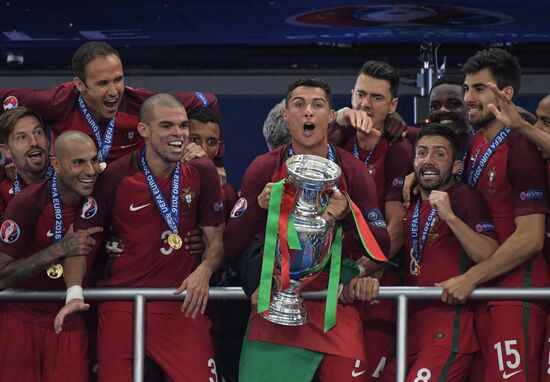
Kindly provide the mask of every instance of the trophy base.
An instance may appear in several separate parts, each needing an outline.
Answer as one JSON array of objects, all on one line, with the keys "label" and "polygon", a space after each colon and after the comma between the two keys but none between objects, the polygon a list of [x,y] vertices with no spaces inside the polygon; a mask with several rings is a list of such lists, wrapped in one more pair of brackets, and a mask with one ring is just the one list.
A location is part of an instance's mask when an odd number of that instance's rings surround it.
[{"label": "trophy base", "polygon": [[275,292],[272,297],[271,300],[268,313],[262,315],[265,319],[276,324],[287,326],[299,326],[307,323],[307,312],[305,307],[303,304],[303,298],[296,294],[295,291],[290,291],[288,290]]}]

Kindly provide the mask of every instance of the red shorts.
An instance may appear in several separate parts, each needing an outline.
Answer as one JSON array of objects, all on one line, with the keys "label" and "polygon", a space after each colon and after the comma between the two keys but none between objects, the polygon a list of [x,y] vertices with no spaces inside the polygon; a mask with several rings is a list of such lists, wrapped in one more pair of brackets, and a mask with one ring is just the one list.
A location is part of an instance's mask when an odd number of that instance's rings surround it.
[{"label": "red shorts", "polygon": [[[200,315],[194,319],[187,317],[182,313],[170,313],[164,314],[150,313],[146,315],[145,334],[145,353],[164,370],[167,381],[202,381],[217,380],[216,366],[214,361],[212,345],[209,331],[210,325],[206,316]],[[133,380],[133,313],[113,311],[102,311],[99,315],[98,338],[98,348],[99,382],[129,382]]]},{"label": "red shorts", "polygon": [[[413,356],[409,356],[407,360],[407,373],[406,382],[430,382],[434,381],[461,382],[465,381],[470,369],[474,355],[470,353],[466,354],[455,353],[444,347],[432,345],[426,348],[419,353]],[[388,382],[392,382],[396,380],[396,360],[394,357],[384,370],[379,381]]]},{"label": "red shorts", "polygon": [[342,357],[334,355],[325,354],[325,355],[317,370],[313,381],[318,382],[331,382],[335,381],[342,382],[364,382],[368,381],[368,376],[365,363],[360,360]]},{"label": "red shorts", "polygon": [[493,302],[489,302],[480,306],[475,317],[475,328],[483,355],[484,363],[484,380],[508,382],[530,382],[539,380],[541,356],[543,350],[546,314],[546,310],[535,304],[526,302],[521,305],[497,305]]},{"label": "red shorts", "polygon": [[58,335],[53,331],[53,322],[50,330],[21,320],[8,314],[0,314],[0,381],[35,382],[57,382],[61,381],[74,382],[88,382],[90,378],[90,371],[88,363],[87,344],[87,331],[82,329],[64,332]]}]

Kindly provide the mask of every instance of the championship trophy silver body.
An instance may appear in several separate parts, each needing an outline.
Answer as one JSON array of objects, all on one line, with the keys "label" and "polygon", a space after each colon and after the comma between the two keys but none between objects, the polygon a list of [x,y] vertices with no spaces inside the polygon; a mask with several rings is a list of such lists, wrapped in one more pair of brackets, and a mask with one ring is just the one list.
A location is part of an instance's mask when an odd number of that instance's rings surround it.
[{"label": "championship trophy silver body", "polygon": [[[268,314],[264,314],[264,318],[274,323],[289,326],[298,326],[307,323],[307,312],[300,294],[303,284],[315,278],[322,270],[326,259],[329,253],[334,233],[334,222],[327,221],[322,216],[327,200],[325,192],[336,187],[336,183],[341,174],[341,169],[337,164],[325,158],[314,155],[294,155],[286,161],[288,178],[296,188],[295,198],[290,220],[293,220],[295,229],[299,240],[301,249],[292,251],[289,257],[289,271],[290,285],[286,290],[276,290],[271,298]],[[280,237],[278,237],[276,246],[275,261],[275,270],[280,273],[281,266]]]}]

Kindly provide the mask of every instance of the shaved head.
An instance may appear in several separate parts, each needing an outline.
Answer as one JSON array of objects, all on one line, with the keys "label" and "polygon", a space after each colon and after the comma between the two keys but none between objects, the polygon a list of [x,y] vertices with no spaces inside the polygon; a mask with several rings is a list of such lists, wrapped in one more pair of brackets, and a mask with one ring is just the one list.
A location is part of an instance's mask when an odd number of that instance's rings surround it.
[{"label": "shaved head", "polygon": [[152,96],[145,100],[140,109],[140,121],[146,124],[150,124],[154,117],[154,111],[157,106],[171,108],[180,108],[184,109],[184,106],[173,96],[169,94],[165,93],[159,93]]},{"label": "shaved head", "polygon": [[95,144],[91,138],[87,135],[79,131],[72,130],[63,133],[56,138],[54,144],[54,156],[60,160],[69,152],[69,148],[73,147],[76,145],[91,145],[95,148]]}]

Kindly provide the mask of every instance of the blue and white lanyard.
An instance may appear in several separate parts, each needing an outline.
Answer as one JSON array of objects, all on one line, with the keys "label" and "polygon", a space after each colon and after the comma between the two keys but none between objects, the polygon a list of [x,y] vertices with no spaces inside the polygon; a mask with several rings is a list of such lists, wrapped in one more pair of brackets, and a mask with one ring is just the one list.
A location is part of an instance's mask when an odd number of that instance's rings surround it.
[{"label": "blue and white lanyard", "polygon": [[180,178],[180,161],[177,162],[172,174],[171,189],[171,193],[170,197],[171,203],[169,208],[165,198],[152,173],[147,165],[145,157],[145,149],[143,149],[141,153],[141,163],[144,175],[154,200],[163,218],[173,233],[178,233],[179,223],[179,200]]},{"label": "blue and white lanyard", "polygon": [[[336,159],[335,155],[334,150],[330,144],[327,145],[328,151],[328,158],[326,158],[334,163],[336,163]],[[287,153],[289,158],[295,155],[292,145],[289,145]]]},{"label": "blue and white lanyard", "polygon": [[111,118],[106,129],[104,137],[102,138],[99,126],[91,114],[90,114],[82,96],[83,95],[79,95],[78,101],[79,107],[85,119],[89,125],[93,132],[97,143],[99,148],[98,155],[100,162],[106,162],[108,158],[113,142],[113,138],[115,126],[115,121],[116,117]]},{"label": "blue and white lanyard", "polygon": [[[381,137],[375,144],[370,151],[367,157],[364,162],[364,163],[367,167],[379,143],[382,139]],[[360,159],[360,155],[358,146],[357,141],[357,139],[355,139],[353,145],[353,151],[352,153],[355,158]]]},{"label": "blue and white lanyard", "polygon": [[[13,183],[13,194],[14,196],[21,192],[23,183],[21,178],[19,174],[16,172],[15,177],[15,179]],[[48,165],[46,171],[42,177],[41,179],[51,179],[53,174],[54,174],[54,170],[50,163]]]},{"label": "blue and white lanyard", "polygon": [[417,264],[419,263],[422,257],[422,252],[430,229],[436,214],[437,210],[434,208],[432,208],[428,216],[425,224],[422,230],[422,235],[419,239],[420,217],[420,200],[418,200],[415,207],[411,220],[410,231],[410,235],[412,247],[412,251],[411,253],[414,259]]},{"label": "blue and white lanyard", "polygon": [[55,243],[59,242],[62,238],[63,232],[63,219],[62,206],[61,201],[59,196],[57,180],[57,175],[58,174],[54,173],[51,180],[51,195],[54,213],[53,241]]},{"label": "blue and white lanyard", "polygon": [[484,169],[487,165],[492,156],[499,146],[505,142],[511,131],[510,128],[505,127],[497,134],[483,154],[479,162],[477,162],[482,146],[479,147],[475,154],[472,158],[472,165],[470,170],[468,179],[468,183],[470,187],[475,188],[479,180]]}]

